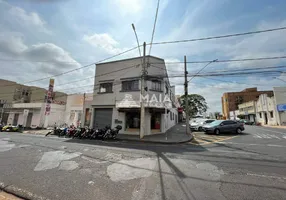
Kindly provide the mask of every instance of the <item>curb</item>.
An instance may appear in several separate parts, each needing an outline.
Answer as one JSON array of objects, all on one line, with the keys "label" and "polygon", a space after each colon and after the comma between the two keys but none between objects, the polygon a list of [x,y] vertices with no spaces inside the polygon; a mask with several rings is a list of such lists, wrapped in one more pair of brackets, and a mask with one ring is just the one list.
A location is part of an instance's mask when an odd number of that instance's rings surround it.
[{"label": "curb", "polygon": [[118,141],[134,142],[143,143],[158,144],[162,144],[166,145],[173,144],[182,144],[187,143],[193,140],[195,138],[192,136],[191,135],[190,139],[182,141],[175,142],[171,142],[155,141],[142,140],[136,139],[123,139],[117,138]]},{"label": "curb", "polygon": [[6,185],[2,182],[0,182],[0,190],[1,190],[7,193],[15,196],[22,199],[27,200],[50,200],[50,199],[40,196],[25,190],[17,187],[13,185]]}]

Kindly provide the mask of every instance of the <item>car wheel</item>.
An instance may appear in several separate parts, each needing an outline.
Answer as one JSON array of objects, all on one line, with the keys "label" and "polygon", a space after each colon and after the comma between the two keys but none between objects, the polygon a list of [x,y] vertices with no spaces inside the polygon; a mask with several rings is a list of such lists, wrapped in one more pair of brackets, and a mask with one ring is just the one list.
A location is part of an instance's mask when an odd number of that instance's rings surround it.
[{"label": "car wheel", "polygon": [[241,134],[242,132],[243,131],[239,128],[237,128],[236,131],[237,134]]},{"label": "car wheel", "polygon": [[201,132],[202,131],[202,127],[199,127],[198,130],[199,131]]},{"label": "car wheel", "polygon": [[220,133],[220,130],[219,129],[215,129],[214,133],[217,135],[221,134]]}]

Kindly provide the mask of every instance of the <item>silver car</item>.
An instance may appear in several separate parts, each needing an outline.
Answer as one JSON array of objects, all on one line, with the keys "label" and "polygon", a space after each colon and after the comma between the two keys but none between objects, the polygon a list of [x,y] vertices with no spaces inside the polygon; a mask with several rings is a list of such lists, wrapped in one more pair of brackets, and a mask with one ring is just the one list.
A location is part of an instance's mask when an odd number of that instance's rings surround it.
[{"label": "silver car", "polygon": [[212,122],[216,120],[213,119],[202,119],[198,121],[191,124],[190,128],[192,129],[190,130],[201,131],[202,131],[202,127],[205,125],[212,123]]},{"label": "silver car", "polygon": [[219,133],[223,133],[236,132],[237,134],[241,134],[244,129],[244,124],[231,120],[216,120],[209,124],[203,126],[202,128],[205,133],[213,133],[217,135],[221,134]]}]

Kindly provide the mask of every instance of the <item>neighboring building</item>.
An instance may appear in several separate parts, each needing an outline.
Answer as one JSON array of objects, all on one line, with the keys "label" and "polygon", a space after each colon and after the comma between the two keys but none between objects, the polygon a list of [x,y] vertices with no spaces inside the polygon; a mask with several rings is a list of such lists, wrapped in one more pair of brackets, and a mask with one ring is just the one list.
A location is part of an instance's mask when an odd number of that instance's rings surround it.
[{"label": "neighboring building", "polygon": [[244,116],[243,118],[248,120],[252,122],[256,122],[256,101],[248,101],[250,102],[246,102],[238,105],[239,111],[238,115],[240,116]]},{"label": "neighboring building", "polygon": [[230,111],[229,116],[230,116],[230,120],[237,120],[241,119],[237,116],[239,116],[239,110],[234,110],[236,111]]},{"label": "neighboring building", "polygon": [[[33,127],[37,126],[41,127],[45,127],[57,121],[60,123],[64,123],[64,118],[65,106],[67,99],[67,94],[60,92],[52,92],[51,112],[49,117],[45,117],[44,118],[45,109],[45,105],[47,90],[43,88],[33,86],[29,86],[16,83],[16,82],[0,79],[0,113],[1,123],[17,125],[20,124],[26,127]],[[45,119],[49,118],[49,120]]]},{"label": "neighboring building", "polygon": [[260,94],[264,94],[273,95],[273,91],[257,91],[257,88],[247,88],[240,92],[232,92],[224,93],[222,97],[221,96],[222,107],[222,111],[224,118],[229,119],[230,117],[229,113],[232,111],[238,110],[238,105],[249,101],[253,101],[257,100]]},{"label": "neighboring building", "polygon": [[286,87],[274,87],[273,90],[274,91],[275,107],[277,110],[277,123],[282,126],[286,126]]},{"label": "neighboring building", "polygon": [[[59,126],[66,124],[67,125],[74,125],[79,126],[83,120],[83,115],[82,115],[84,108],[83,99],[83,94],[74,94],[67,96],[67,102],[59,104],[57,103],[51,103],[51,110],[49,115],[45,115],[46,107],[46,103],[15,103],[11,104],[11,107],[5,109],[6,118],[4,123],[7,124],[18,125],[22,125],[25,127],[52,127],[55,123]],[[89,108],[91,111],[90,103],[91,105],[93,94],[86,94],[85,103],[85,109]]]},{"label": "neighboring building", "polygon": [[261,94],[259,97],[259,98],[256,103],[256,122],[261,124],[264,125],[278,125],[277,116],[277,110],[275,105],[276,105],[274,96],[273,95]]},{"label": "neighboring building", "polygon": [[[101,128],[107,125],[111,125],[112,128],[119,124],[123,127],[120,133],[135,134],[139,135],[140,121],[140,94],[142,66],[141,63],[142,57],[128,59],[98,64],[96,66],[96,73],[94,87],[94,96],[92,106],[91,126]],[[149,102],[145,104],[145,135],[149,135],[153,133],[164,132],[177,123],[178,119],[178,102],[176,97],[175,99],[175,88],[170,86],[166,68],[164,60],[153,56],[146,56],[146,60],[150,62],[157,63],[155,68],[151,66],[147,68],[148,73],[145,80],[146,86],[146,96],[149,95]],[[167,103],[161,103],[167,94],[170,98],[171,102]],[[133,68],[127,69],[125,68],[134,66]],[[113,72],[116,68],[117,72]],[[157,100],[160,102],[155,102]]]},{"label": "neighboring building", "polygon": [[273,94],[263,94],[259,95],[259,97],[257,101],[251,101],[241,104],[238,105],[239,109],[239,115],[244,115],[244,118],[254,122],[259,123],[263,125],[286,125],[286,87],[274,87],[273,90]]},{"label": "neighboring building", "polygon": [[[86,105],[92,101],[93,94],[91,93],[89,94],[73,94],[68,96],[66,105],[65,114],[65,123],[69,125],[73,125],[72,124],[76,126],[82,125],[81,122],[83,122],[84,116],[83,118],[84,105],[84,101]],[[85,106],[85,110],[87,108],[89,108],[89,106]]]}]

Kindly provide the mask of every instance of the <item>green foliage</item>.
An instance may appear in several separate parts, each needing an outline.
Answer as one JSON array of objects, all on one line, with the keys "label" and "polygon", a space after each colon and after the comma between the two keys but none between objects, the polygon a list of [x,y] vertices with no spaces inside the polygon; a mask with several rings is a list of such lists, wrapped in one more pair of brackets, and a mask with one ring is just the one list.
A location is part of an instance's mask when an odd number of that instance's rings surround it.
[{"label": "green foliage", "polygon": [[[187,98],[183,94],[180,98],[181,102],[182,102],[182,106],[185,112],[187,112],[188,112],[190,117],[192,117],[198,114],[202,114],[207,111],[208,107],[205,98],[203,96],[196,94],[189,94]],[[185,104],[185,103],[187,99],[189,109],[186,111]]]}]

